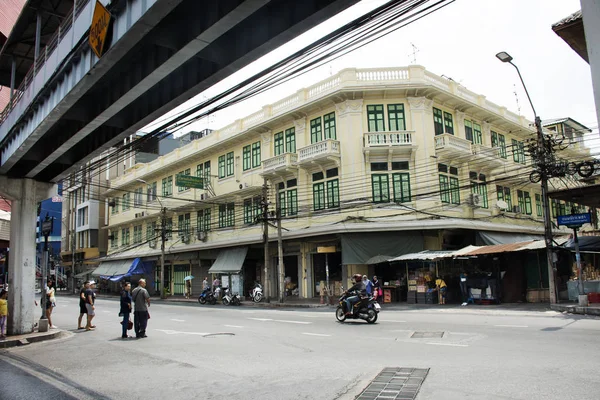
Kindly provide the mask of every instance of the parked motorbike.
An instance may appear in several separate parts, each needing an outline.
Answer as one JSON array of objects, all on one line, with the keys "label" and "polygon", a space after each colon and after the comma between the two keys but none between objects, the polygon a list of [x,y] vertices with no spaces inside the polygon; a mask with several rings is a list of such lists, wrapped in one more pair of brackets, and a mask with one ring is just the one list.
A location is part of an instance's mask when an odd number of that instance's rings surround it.
[{"label": "parked motorbike", "polygon": [[264,296],[263,293],[263,288],[261,284],[257,282],[256,282],[254,287],[250,292],[250,296],[252,300],[256,303],[257,303],[261,302]]},{"label": "parked motorbike", "polygon": [[339,304],[336,310],[336,318],[338,321],[343,322],[347,319],[362,319],[368,322],[366,323],[372,324],[376,322],[381,308],[377,301],[371,296],[361,297],[359,301],[353,305],[352,314],[346,315],[347,306],[345,299],[354,294],[352,293],[345,292],[339,299]]},{"label": "parked motorbike", "polygon": [[230,288],[229,287],[225,287],[224,289],[223,287],[224,293],[222,300],[223,305],[241,305],[241,301],[239,295],[236,293],[232,293]]},{"label": "parked motorbike", "polygon": [[217,301],[215,297],[210,288],[205,288],[199,296],[197,301],[201,304],[206,304],[207,302],[212,305],[216,304]]}]

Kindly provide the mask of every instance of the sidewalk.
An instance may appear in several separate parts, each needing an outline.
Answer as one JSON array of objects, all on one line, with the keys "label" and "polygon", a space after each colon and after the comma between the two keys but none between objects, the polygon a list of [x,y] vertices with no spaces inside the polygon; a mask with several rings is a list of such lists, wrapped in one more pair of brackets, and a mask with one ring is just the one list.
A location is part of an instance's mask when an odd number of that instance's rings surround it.
[{"label": "sidewalk", "polygon": [[4,340],[0,340],[0,349],[27,345],[33,343],[55,339],[59,338],[65,335],[65,331],[58,329],[52,329],[46,332],[39,332],[35,331],[31,333],[27,334],[8,336]]},{"label": "sidewalk", "polygon": [[600,304],[596,304],[585,307],[580,306],[576,304],[554,304],[550,307],[556,311],[572,313],[576,314],[589,315],[600,316]]}]

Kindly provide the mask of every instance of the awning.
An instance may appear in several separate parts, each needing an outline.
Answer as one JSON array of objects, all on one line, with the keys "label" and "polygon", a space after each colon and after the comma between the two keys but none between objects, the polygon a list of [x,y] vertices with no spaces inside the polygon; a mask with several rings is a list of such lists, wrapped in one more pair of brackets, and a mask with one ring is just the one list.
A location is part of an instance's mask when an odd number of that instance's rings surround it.
[{"label": "awning", "polygon": [[454,255],[454,251],[443,251],[426,250],[416,253],[411,253],[400,256],[389,260],[390,262],[397,261],[433,261],[444,258],[449,258]]},{"label": "awning", "polygon": [[236,248],[221,250],[217,258],[211,267],[208,272],[214,274],[236,274],[240,272],[247,254],[248,248],[246,247],[239,247]]},{"label": "awning", "polygon": [[493,231],[478,231],[477,234],[476,243],[478,245],[498,245],[515,243],[538,240],[543,239],[543,235],[536,235],[520,233],[492,232]]},{"label": "awning", "polygon": [[88,271],[81,272],[72,276],[75,278],[82,278],[93,272],[93,270],[86,270]]},{"label": "awning", "polygon": [[[534,241],[530,241],[497,245],[476,247],[473,251],[463,252],[461,254],[468,257],[471,256],[493,254],[504,253],[508,252],[531,251],[544,249],[546,245],[544,240],[536,240]],[[554,238],[555,244],[561,245],[565,243],[568,238]]]},{"label": "awning", "polygon": [[[140,258],[130,259],[115,261],[109,261],[101,264],[91,275],[100,276],[100,278],[117,282],[124,278],[134,275],[150,275],[153,262],[143,262]],[[104,266],[106,269],[102,269]]]},{"label": "awning", "polygon": [[422,235],[404,232],[395,232],[357,233],[341,234],[342,258],[342,264],[346,265],[351,264],[375,264],[381,261],[381,255],[385,255],[390,257],[396,257],[408,253],[414,253],[424,249],[424,240]]}]

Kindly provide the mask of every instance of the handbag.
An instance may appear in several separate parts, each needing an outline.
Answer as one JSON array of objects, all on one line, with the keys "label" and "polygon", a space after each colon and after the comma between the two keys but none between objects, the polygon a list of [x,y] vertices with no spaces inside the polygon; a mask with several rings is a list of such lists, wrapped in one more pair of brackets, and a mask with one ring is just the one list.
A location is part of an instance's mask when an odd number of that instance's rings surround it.
[{"label": "handbag", "polygon": [[133,321],[132,323],[131,318],[128,322],[128,326],[127,329],[129,330],[133,329]]}]

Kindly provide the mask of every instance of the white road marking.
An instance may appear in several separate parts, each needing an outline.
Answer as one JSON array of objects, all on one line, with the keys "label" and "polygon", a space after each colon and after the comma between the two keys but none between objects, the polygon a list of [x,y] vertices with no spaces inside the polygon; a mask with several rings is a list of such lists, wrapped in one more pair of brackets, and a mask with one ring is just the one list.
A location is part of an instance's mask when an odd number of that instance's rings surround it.
[{"label": "white road marking", "polygon": [[192,335],[198,335],[203,336],[208,335],[211,333],[193,332],[186,332],[171,330],[166,330],[156,329],[154,330],[159,331],[169,335],[177,334]]},{"label": "white road marking", "polygon": [[500,324],[502,325],[493,325],[496,327],[502,327],[519,328],[528,328],[528,326],[524,325],[510,325],[508,324],[504,325]]},{"label": "white road marking", "polygon": [[313,336],[326,337],[331,337],[332,335],[325,334],[311,333],[305,332],[301,334],[306,335]]},{"label": "white road marking", "polygon": [[405,323],[408,321],[400,320],[390,320],[384,319],[380,321],[383,322],[392,322],[401,323]]},{"label": "white road marking", "polygon": [[244,328],[244,326],[230,325],[224,325],[225,327],[240,328]]},{"label": "white road marking", "polygon": [[248,318],[246,319],[261,321],[272,321],[272,319],[266,318]]},{"label": "white road marking", "polygon": [[171,319],[171,321],[180,322],[185,322],[185,320],[177,319]]},{"label": "white road marking", "polygon": [[468,345],[464,344],[445,343],[444,343],[429,342],[425,344],[432,345],[448,346],[461,347],[468,347]]},{"label": "white road marking", "polygon": [[285,320],[272,320],[275,322],[291,323],[296,324],[312,324],[312,322],[299,321]]}]

